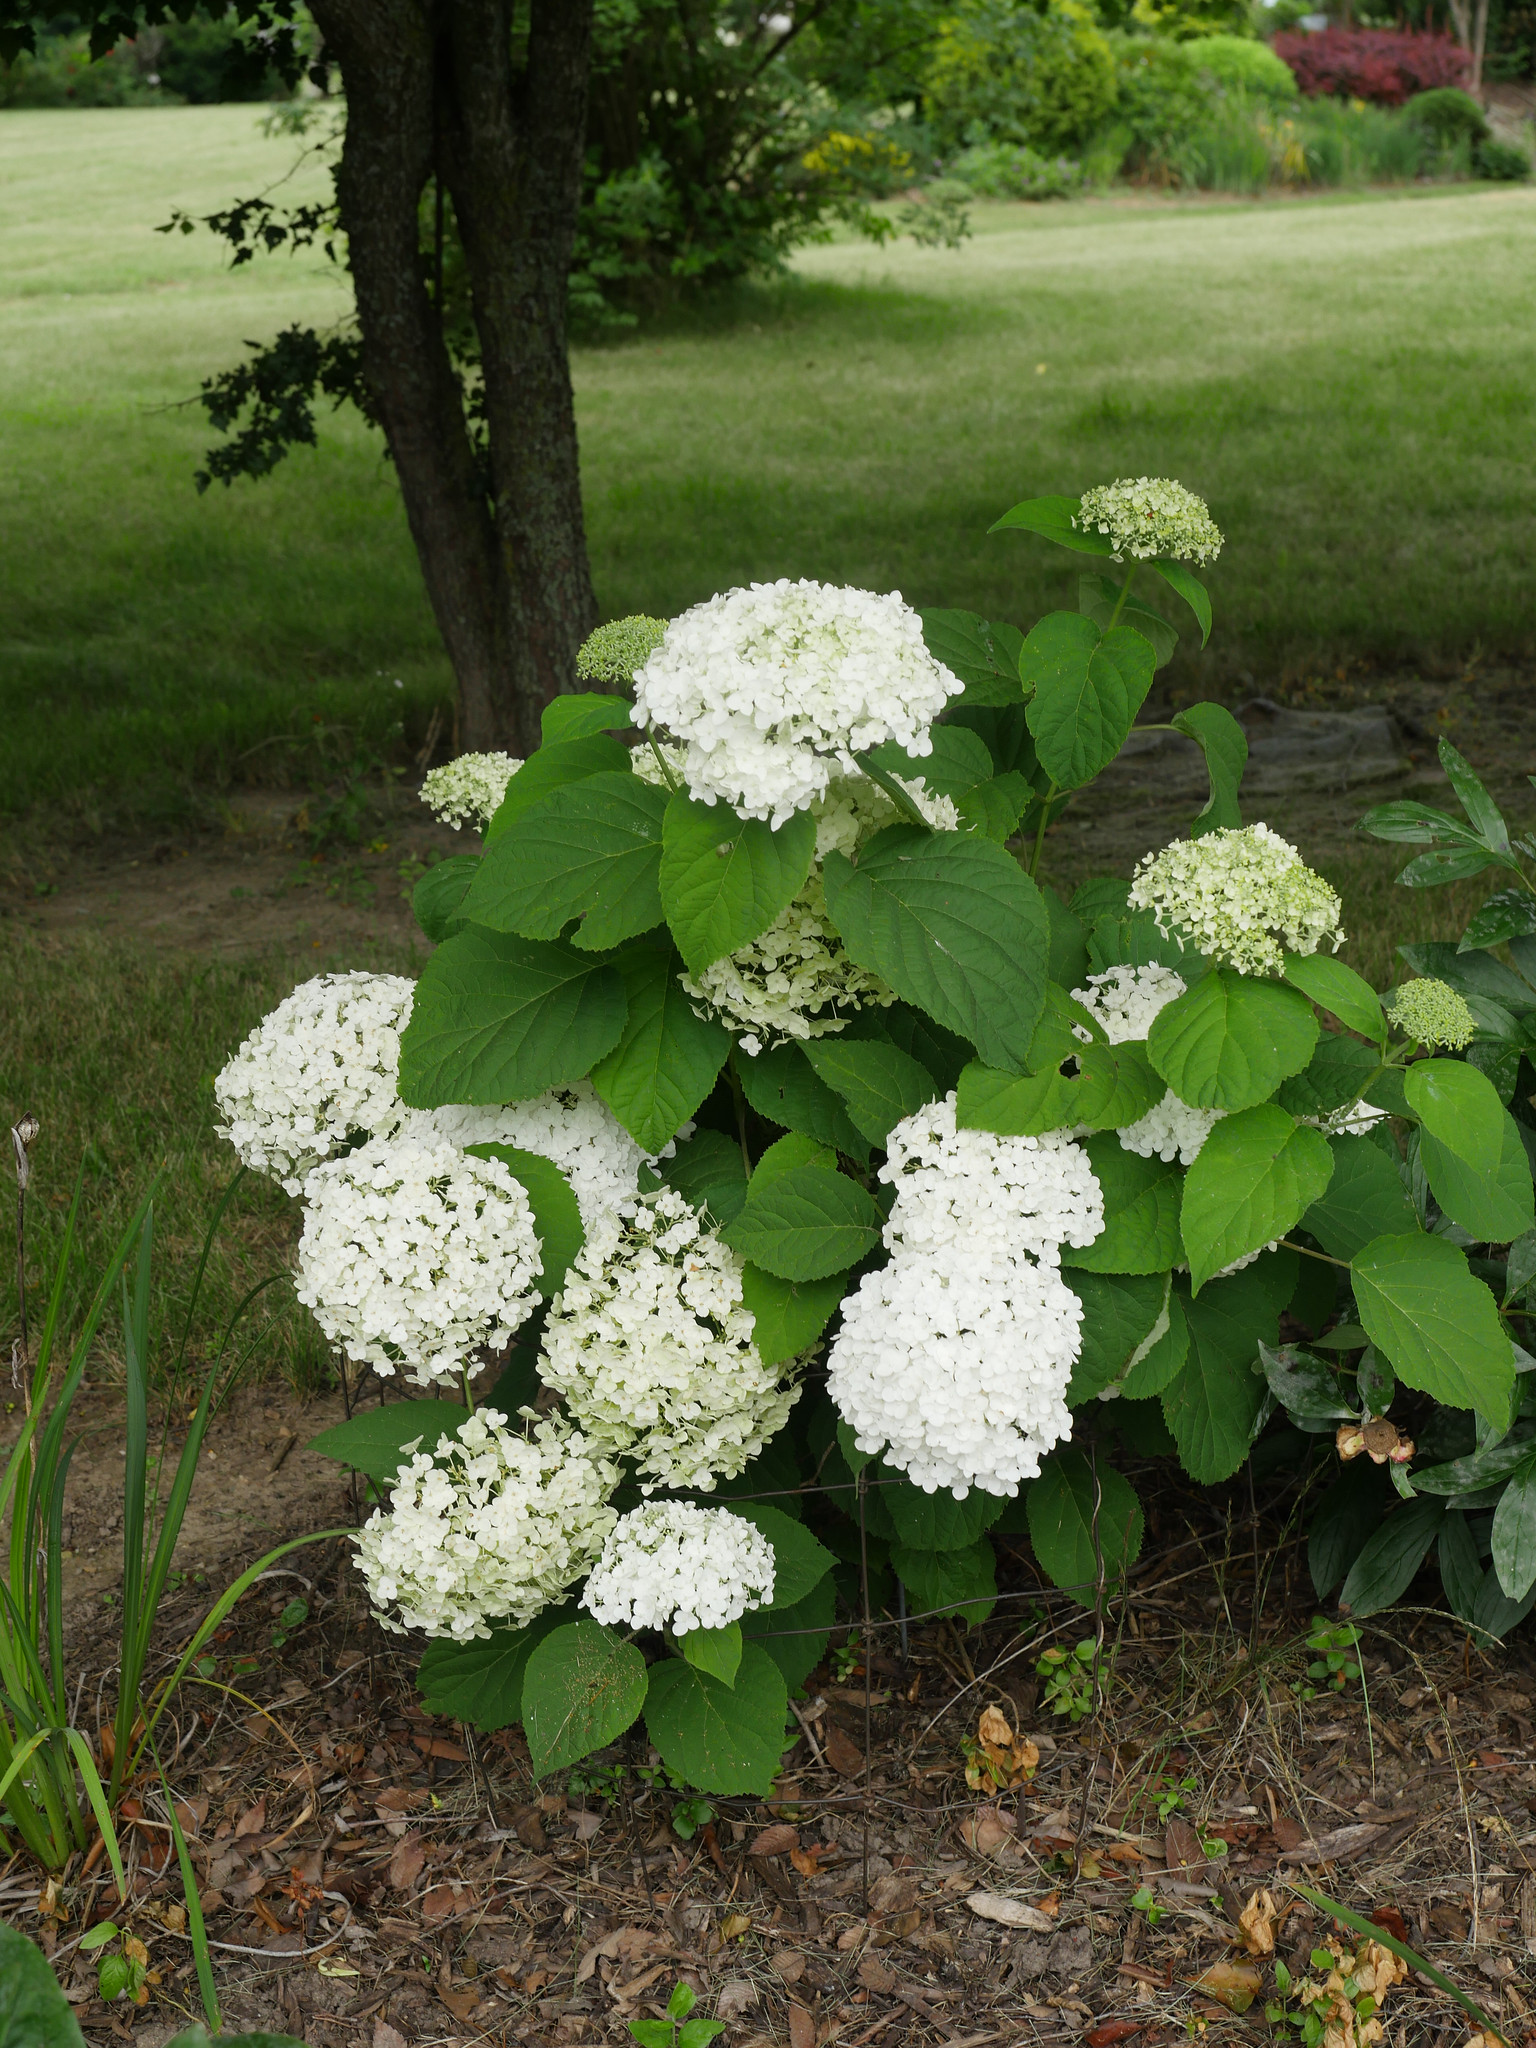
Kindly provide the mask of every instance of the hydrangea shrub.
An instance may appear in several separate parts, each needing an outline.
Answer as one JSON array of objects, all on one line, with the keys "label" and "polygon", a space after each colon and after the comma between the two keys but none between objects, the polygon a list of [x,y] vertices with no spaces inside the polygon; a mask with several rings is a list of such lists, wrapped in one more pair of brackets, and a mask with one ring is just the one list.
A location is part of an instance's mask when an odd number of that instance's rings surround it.
[{"label": "hydrangea shrub", "polygon": [[[1123,747],[1177,635],[1143,590],[1154,575],[1209,636],[1204,567],[1222,544],[1205,504],[1165,478],[1021,503],[996,523],[1090,557],[1077,608],[1018,627],[803,581],[729,592],[680,617],[604,627],[583,656],[586,690],[550,704],[534,756],[465,758],[433,779],[427,801],[483,828],[481,846],[430,871],[414,902],[435,949],[414,988],[363,975],[301,988],[239,1051],[217,1086],[231,1141],[303,1199],[302,1292],[349,1359],[432,1386],[432,1396],[366,1408],[320,1442],[375,1483],[358,1561],[382,1616],[427,1635],[420,1682],[430,1705],[491,1729],[521,1721],[537,1772],[567,1767],[639,1723],[674,1775],[706,1792],[766,1792],[797,1729],[786,1703],[824,1653],[839,1604],[983,1621],[998,1598],[994,1536],[1028,1540],[1041,1571],[1087,1607],[1136,1563],[1144,1517],[1114,1447],[1172,1453],[1199,1485],[1322,1455],[1338,1467],[1312,1522],[1313,1579],[1359,1614],[1391,1603],[1436,1544],[1448,1601],[1472,1628],[1499,1635],[1536,1601],[1536,1441],[1518,1332],[1536,1276],[1531,1052],[1536,1042],[1536,887],[1488,794],[1451,747],[1441,753],[1467,822],[1406,802],[1371,812],[1368,831],[1425,846],[1402,876],[1412,886],[1508,870],[1460,946],[1405,948],[1414,976],[1383,997],[1345,963],[1344,905],[1294,848],[1238,807],[1247,743],[1229,712],[1197,703],[1171,722],[1204,752],[1210,795],[1182,838],[1065,900],[1047,884],[1047,828]],[[501,1367],[477,1411],[473,1376]]]}]

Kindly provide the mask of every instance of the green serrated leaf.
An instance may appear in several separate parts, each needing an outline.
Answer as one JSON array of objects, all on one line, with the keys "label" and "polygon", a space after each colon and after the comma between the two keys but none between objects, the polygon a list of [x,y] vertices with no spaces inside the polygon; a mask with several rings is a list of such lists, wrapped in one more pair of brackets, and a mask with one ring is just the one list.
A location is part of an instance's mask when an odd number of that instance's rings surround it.
[{"label": "green serrated leaf", "polygon": [[770,1612],[800,1603],[832,1568],[834,1560],[831,1553],[800,1523],[770,1503],[737,1500],[730,1503],[730,1512],[751,1523],[772,1545],[775,1557],[775,1580],[773,1597],[766,1611]]},{"label": "green serrated leaf", "polygon": [[956,1616],[971,1627],[981,1627],[990,1616],[996,1603],[995,1550],[985,1535],[974,1544],[962,1549],[935,1551],[913,1548],[897,1543],[891,1547],[891,1567],[907,1589],[909,1612],[914,1621]]},{"label": "green serrated leaf", "polygon": [[416,1680],[427,1713],[446,1715],[489,1733],[521,1720],[523,1680],[529,1658],[544,1638],[576,1620],[575,1609],[568,1603],[546,1609],[525,1627],[492,1622],[488,1637],[463,1641],[440,1637],[426,1643]]},{"label": "green serrated leaf", "polygon": [[620,973],[626,996],[626,1022],[616,1044],[591,1067],[593,1089],[646,1152],[659,1152],[709,1094],[731,1048],[730,1034],[720,1025],[696,1013],[677,980],[680,964],[671,948],[642,942],[625,950],[609,971]]},{"label": "green serrated leaf", "polygon": [[740,1056],[735,1066],[747,1101],[765,1119],[785,1129],[799,1132],[863,1164],[868,1160],[868,1140],[848,1114],[841,1095],[826,1083],[810,1053],[815,1040],[804,1045],[787,1043],[764,1050],[754,1057]]},{"label": "green serrated leaf", "polygon": [[626,767],[622,773],[597,773],[556,789],[507,824],[484,856],[463,904],[463,917],[476,925],[533,939],[556,940],[573,920],[581,920],[571,942],[588,952],[605,951],[663,923],[659,879],[662,857],[662,824],[668,793],[641,780]]},{"label": "green serrated leaf", "polygon": [[1331,1257],[1347,1260],[1373,1240],[1386,1234],[1415,1235],[1419,1229],[1395,1159],[1370,1135],[1339,1135],[1328,1140],[1335,1161],[1328,1187],[1302,1218],[1300,1228],[1312,1235]]},{"label": "green serrated leaf", "polygon": [[1062,1274],[1082,1305],[1080,1348],[1067,1395],[1068,1407],[1079,1406],[1119,1380],[1168,1316],[1171,1275],[1108,1276],[1077,1270]]},{"label": "green serrated leaf", "polygon": [[463,914],[464,900],[475,879],[483,857],[477,854],[453,856],[434,865],[417,881],[412,892],[412,911],[422,931],[433,944],[439,944],[463,928],[468,921]]},{"label": "green serrated leaf", "polygon": [[1076,552],[1106,557],[1114,555],[1111,540],[1095,531],[1080,529],[1072,523],[1080,508],[1081,499],[1053,495],[1023,501],[1009,509],[988,529],[989,533],[1022,528]]},{"label": "green serrated leaf", "polygon": [[1353,1255],[1349,1268],[1360,1320],[1373,1344],[1387,1357],[1400,1380],[1453,1407],[1472,1408],[1502,1429],[1508,1429],[1515,1389],[1513,1352],[1489,1288],[1470,1273],[1464,1254],[1446,1239],[1420,1233],[1379,1237]]},{"label": "green serrated leaf", "polygon": [[925,642],[931,654],[966,686],[964,702],[980,706],[1017,704],[1022,701],[1017,669],[1017,630],[1009,627],[996,627],[969,611],[929,608],[919,611]]},{"label": "green serrated leaf", "polygon": [[635,1721],[648,1695],[645,1660],[639,1650],[599,1624],[584,1617],[550,1633],[534,1648],[525,1668],[523,1680],[523,1721],[534,1777],[541,1777],[577,1762],[612,1741]]},{"label": "green serrated leaf", "polygon": [[559,1291],[570,1268],[586,1239],[578,1201],[565,1174],[548,1158],[513,1146],[487,1142],[465,1147],[468,1156],[501,1160],[528,1194],[540,1243],[542,1264],[536,1283],[539,1292],[549,1297]]},{"label": "green serrated leaf", "polygon": [[1223,1118],[1215,1125],[1185,1177],[1180,1216],[1180,1228],[1196,1295],[1207,1281],[1245,1255],[1286,1234],[1327,1187],[1334,1164],[1328,1141],[1318,1132],[1301,1125],[1272,1103],[1261,1103]]},{"label": "green serrated leaf", "polygon": [[1092,1462],[1081,1450],[1069,1446],[1042,1459],[1040,1475],[1029,1487],[1026,1502],[1030,1539],[1037,1561],[1053,1583],[1090,1611],[1095,1605],[1099,1555],[1104,1559],[1106,1588],[1117,1592],[1140,1552],[1144,1526],[1143,1512],[1133,1486],[1099,1455]]},{"label": "green serrated leaf", "polygon": [[383,1488],[393,1484],[402,1465],[414,1454],[406,1445],[431,1452],[468,1419],[463,1403],[429,1399],[412,1399],[359,1410],[351,1418],[324,1431],[309,1441],[307,1448],[360,1471]]},{"label": "green serrated leaf", "polygon": [[1332,956],[1318,953],[1306,956],[1287,954],[1284,971],[1286,980],[1324,1010],[1331,1012],[1348,1029],[1359,1033],[1383,1045],[1387,1036],[1386,1019],[1375,991],[1359,974]]},{"label": "green serrated leaf", "polygon": [[1196,741],[1204,754],[1210,788],[1209,798],[1190,825],[1190,837],[1198,837],[1215,830],[1239,828],[1243,822],[1238,794],[1248,758],[1247,738],[1240,724],[1225,707],[1210,703],[1198,703],[1175,713],[1170,722],[1175,730]]},{"label": "green serrated leaf", "polygon": [[845,1175],[813,1162],[775,1173],[765,1186],[754,1173],[746,1203],[736,1221],[721,1233],[727,1243],[750,1262],[783,1280],[800,1281],[826,1279],[857,1264],[879,1245],[883,1217],[869,1192]]},{"label": "green serrated leaf", "polygon": [[1284,1079],[1306,1067],[1318,1039],[1318,1026],[1310,1005],[1295,990],[1221,970],[1204,976],[1158,1013],[1148,1034],[1147,1049],[1153,1066],[1184,1103],[1235,1112],[1266,1100]]},{"label": "green serrated leaf", "polygon": [[1256,1368],[1259,1342],[1276,1343],[1279,1311],[1270,1281],[1260,1263],[1238,1274],[1208,1284],[1199,1297],[1182,1303],[1189,1336],[1184,1366],[1162,1395],[1163,1412],[1186,1471],[1200,1484],[1214,1484],[1231,1476],[1246,1458],[1254,1425],[1264,1401],[1265,1383]]},{"label": "green serrated leaf", "polygon": [[1006,1498],[973,1487],[962,1501],[943,1489],[930,1493],[907,1481],[882,1488],[882,1499],[902,1545],[913,1551],[950,1551],[971,1549],[1002,1512]]},{"label": "green serrated leaf", "polygon": [[1154,609],[1137,597],[1122,598],[1122,586],[1109,576],[1092,572],[1080,575],[1078,581],[1078,610],[1105,632],[1110,628],[1118,609],[1120,618],[1143,635],[1154,648],[1156,668],[1162,669],[1177,651],[1178,634],[1175,628]]},{"label": "green serrated leaf", "polygon": [[789,1282],[748,1263],[742,1269],[743,1304],[754,1316],[753,1340],[765,1364],[778,1364],[801,1354],[818,1339],[846,1292],[848,1275],[843,1271],[819,1280]]},{"label": "green serrated leaf", "polygon": [[741,820],[725,805],[705,805],[679,790],[666,805],[659,887],[669,926],[691,973],[696,975],[714,961],[743,947],[770,927],[804,886],[815,850],[816,824],[810,811],[797,812],[776,831],[763,820]]},{"label": "green serrated leaf", "polygon": [[482,839],[488,850],[516,820],[558,788],[600,773],[631,774],[629,748],[606,734],[599,733],[543,745],[511,779],[501,803],[487,825]]},{"label": "green serrated leaf", "polygon": [[1043,617],[1026,638],[1020,659],[1025,688],[1032,691],[1027,716],[1039,759],[1060,789],[1075,789],[1092,780],[1117,754],[1151,685],[1156,657],[1150,641],[1124,624],[1103,635],[1093,621],[1079,613],[1055,612]]},{"label": "green serrated leaf", "polygon": [[743,1652],[743,1638],[740,1624],[733,1622],[722,1627],[694,1629],[678,1637],[678,1647],[687,1663],[728,1687],[733,1687]]},{"label": "green serrated leaf", "polygon": [[1531,1228],[1536,1217],[1530,1160],[1514,1119],[1504,1112],[1501,1155],[1492,1171],[1475,1167],[1424,1129],[1419,1134],[1418,1158],[1436,1200],[1445,1215],[1477,1239],[1496,1244],[1514,1240]]},{"label": "green serrated leaf", "polygon": [[994,766],[992,756],[984,741],[967,728],[957,725],[934,725],[929,731],[930,751],[926,754],[911,752],[890,741],[870,751],[868,758],[874,766],[907,779],[920,779],[933,793],[956,799],[981,782],[991,778]]},{"label": "green serrated leaf", "polygon": [[1148,565],[1190,606],[1200,626],[1202,648],[1208,643],[1213,622],[1210,599],[1204,585],[1182,563],[1154,558]]},{"label": "green serrated leaf", "polygon": [[849,1117],[869,1142],[883,1145],[893,1125],[935,1099],[939,1091],[929,1071],[916,1059],[888,1042],[828,1037],[807,1041],[802,1054],[821,1082],[841,1096]]},{"label": "green serrated leaf", "polygon": [[541,736],[544,747],[583,738],[595,733],[625,730],[632,724],[633,705],[622,696],[592,692],[577,692],[558,696],[545,706],[541,715]]},{"label": "green serrated leaf", "polygon": [[746,1201],[748,1173],[739,1141],[715,1130],[702,1128],[676,1147],[672,1157],[658,1163],[657,1174],[696,1208],[706,1208],[716,1226],[733,1221]]},{"label": "green serrated leaf", "polygon": [[1001,845],[1013,836],[1033,799],[1032,787],[1020,773],[1010,772],[976,784],[955,800],[961,820],[986,838]]},{"label": "green serrated leaf", "polygon": [[781,1668],[755,1642],[745,1641],[734,1685],[729,1688],[680,1659],[668,1659],[651,1667],[645,1702],[646,1731],[668,1768],[688,1785],[707,1793],[767,1795],[777,1773],[786,1740],[787,1689]]},{"label": "green serrated leaf", "polygon": [[1166,1272],[1183,1259],[1179,1222],[1183,1174],[1178,1164],[1125,1151],[1114,1131],[1093,1134],[1082,1143],[1104,1195],[1105,1221],[1103,1232],[1087,1248],[1062,1247],[1062,1267],[1111,1274],[1150,1274]]},{"label": "green serrated leaf", "polygon": [[830,1573],[817,1582],[802,1599],[791,1605],[747,1613],[741,1624],[745,1641],[762,1649],[778,1665],[788,1687],[797,1689],[824,1655],[836,1609],[836,1590]]}]

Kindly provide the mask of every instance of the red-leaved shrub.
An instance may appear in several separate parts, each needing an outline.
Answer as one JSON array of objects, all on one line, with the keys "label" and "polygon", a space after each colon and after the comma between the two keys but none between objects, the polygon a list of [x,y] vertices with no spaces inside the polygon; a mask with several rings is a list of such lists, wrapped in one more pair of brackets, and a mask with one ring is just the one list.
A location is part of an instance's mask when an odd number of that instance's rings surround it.
[{"label": "red-leaved shrub", "polygon": [[1335,28],[1313,33],[1281,33],[1274,38],[1274,49],[1293,71],[1304,95],[1353,97],[1388,106],[1398,106],[1417,92],[1445,86],[1464,87],[1469,73],[1469,56],[1448,36],[1373,29],[1348,30]]}]

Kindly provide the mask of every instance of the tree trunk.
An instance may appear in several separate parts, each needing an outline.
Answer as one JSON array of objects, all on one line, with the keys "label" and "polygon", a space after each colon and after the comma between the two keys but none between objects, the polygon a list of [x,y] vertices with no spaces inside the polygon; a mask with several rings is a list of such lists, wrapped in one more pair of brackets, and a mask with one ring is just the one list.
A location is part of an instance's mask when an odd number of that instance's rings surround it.
[{"label": "tree trunk", "polygon": [[[457,679],[464,746],[527,754],[537,746],[541,708],[574,681],[574,654],[597,617],[586,553],[565,327],[565,275],[577,218],[592,0],[533,0],[525,63],[513,68],[513,0],[314,0],[313,16],[341,70],[348,118],[336,194],[349,251],[367,377],[396,467],[427,590]],[[421,255],[420,206],[433,177],[451,196],[464,244],[481,347],[490,479],[474,442]]]}]

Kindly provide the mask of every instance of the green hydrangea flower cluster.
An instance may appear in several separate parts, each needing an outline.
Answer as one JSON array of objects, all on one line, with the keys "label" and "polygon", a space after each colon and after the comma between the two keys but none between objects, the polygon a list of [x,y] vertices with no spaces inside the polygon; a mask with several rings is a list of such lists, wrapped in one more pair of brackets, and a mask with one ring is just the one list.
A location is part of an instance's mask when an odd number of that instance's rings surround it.
[{"label": "green hydrangea flower cluster", "polygon": [[1229,966],[1240,974],[1269,975],[1281,972],[1286,950],[1309,956],[1325,943],[1336,952],[1346,936],[1339,927],[1341,900],[1325,880],[1302,862],[1295,848],[1262,823],[1246,828],[1218,830],[1194,840],[1176,841],[1138,866],[1128,897],[1131,907],[1153,911],[1160,930],[1173,931],[1215,964]]},{"label": "green hydrangea flower cluster", "polygon": [[578,677],[585,681],[628,686],[663,639],[668,621],[644,615],[631,615],[599,626],[584,642],[577,655],[576,670]]},{"label": "green hydrangea flower cluster", "polygon": [[1409,981],[1394,992],[1388,1003],[1391,1019],[1404,1036],[1424,1046],[1460,1050],[1470,1042],[1476,1030],[1476,1020],[1463,997],[1442,980],[1426,977]]},{"label": "green hydrangea flower cluster", "polygon": [[1097,531],[1110,539],[1116,560],[1157,558],[1207,564],[1218,557],[1224,538],[1211,517],[1205,501],[1174,480],[1145,478],[1121,479],[1085,493],[1072,523],[1081,531]]}]

